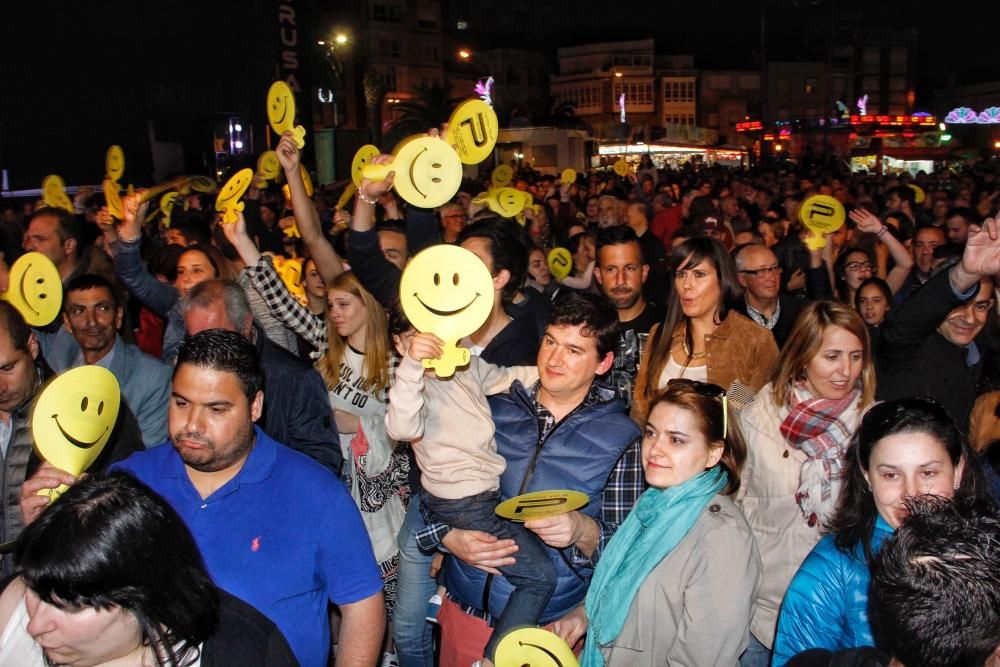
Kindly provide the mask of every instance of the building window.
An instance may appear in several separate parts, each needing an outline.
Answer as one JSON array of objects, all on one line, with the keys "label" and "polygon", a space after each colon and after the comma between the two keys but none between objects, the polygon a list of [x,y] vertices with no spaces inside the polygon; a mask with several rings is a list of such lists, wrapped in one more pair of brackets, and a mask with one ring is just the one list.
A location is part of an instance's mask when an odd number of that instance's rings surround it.
[{"label": "building window", "polygon": [[653,87],[651,82],[627,82],[623,83],[615,83],[614,90],[614,102],[616,107],[621,94],[625,94],[626,98],[626,110],[632,105],[647,106],[653,106]]},{"label": "building window", "polygon": [[402,8],[397,5],[382,3],[376,3],[371,6],[371,16],[372,20],[384,22],[395,23],[402,22],[403,18]]},{"label": "building window", "polygon": [[394,58],[402,58],[402,45],[401,40],[393,39],[390,43],[390,56]]},{"label": "building window", "polygon": [[468,28],[468,22],[463,20],[459,20],[456,25],[456,29],[461,31],[469,29]]},{"label": "building window", "polygon": [[810,77],[805,79],[805,93],[809,94],[813,94],[816,92],[817,80],[814,78]]},{"label": "building window", "polygon": [[782,94],[788,94],[790,91],[790,80],[786,77],[779,77],[776,83],[777,93]]},{"label": "building window", "polygon": [[890,64],[895,66],[906,65],[908,58],[908,48],[904,46],[890,48]]}]

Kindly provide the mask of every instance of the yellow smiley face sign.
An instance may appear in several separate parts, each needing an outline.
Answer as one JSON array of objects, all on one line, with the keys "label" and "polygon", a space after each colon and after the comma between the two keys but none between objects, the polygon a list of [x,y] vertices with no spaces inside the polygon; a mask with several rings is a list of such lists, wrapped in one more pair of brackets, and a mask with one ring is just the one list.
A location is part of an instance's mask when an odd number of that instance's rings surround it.
[{"label": "yellow smiley face sign", "polygon": [[541,628],[523,628],[513,631],[504,636],[497,646],[494,663],[498,667],[579,667],[579,663],[570,646],[556,634]]},{"label": "yellow smiley face sign", "polygon": [[498,516],[518,522],[544,518],[560,515],[581,508],[590,502],[587,495],[581,492],[569,490],[548,490],[527,493],[508,499],[497,506],[495,512]]},{"label": "yellow smiley face sign", "polygon": [[532,197],[529,193],[508,187],[494,188],[472,200],[478,204],[486,204],[491,211],[505,217],[514,218],[532,203]]},{"label": "yellow smiley face sign", "polygon": [[42,183],[42,195],[45,205],[49,207],[60,208],[72,214],[75,212],[72,200],[68,196],[65,191],[65,184],[62,178],[57,175],[53,174],[45,177]]},{"label": "yellow smiley face sign", "polygon": [[[110,438],[118,416],[121,400],[119,384],[111,372],[97,365],[86,365],[67,371],[48,384],[37,399],[32,416],[32,429],[36,448],[43,459],[55,467],[75,475],[83,473],[98,457]],[[65,486],[53,491],[48,489],[41,491],[38,495],[50,495],[53,499],[64,491]]]},{"label": "yellow smiley face sign", "polygon": [[486,321],[493,307],[493,280],[485,264],[473,253],[459,246],[440,244],[421,251],[407,264],[400,281],[400,302],[406,316],[418,331],[436,335],[445,342],[442,358],[424,360],[424,367],[433,368],[439,377],[450,377],[457,367],[467,364],[470,358],[469,350],[456,346],[460,339],[474,332]]},{"label": "yellow smiley face sign", "polygon": [[577,173],[573,168],[567,168],[562,171],[561,176],[561,182],[566,185],[570,185],[576,182],[577,177]]},{"label": "yellow smiley face sign", "polygon": [[111,145],[107,151],[105,164],[106,168],[106,178],[118,182],[122,177],[124,172],[125,160],[123,150],[119,145]]},{"label": "yellow smiley face sign", "polygon": [[364,169],[367,165],[372,163],[373,159],[380,154],[380,150],[375,146],[371,144],[367,144],[358,149],[353,158],[351,168],[351,175],[353,184],[356,188],[360,187],[364,174]]},{"label": "yellow smiley face sign", "polygon": [[111,216],[120,220],[123,218],[123,210],[120,192],[120,188],[117,182],[106,178],[103,182],[102,187],[107,207]]},{"label": "yellow smiley face sign", "polygon": [[466,100],[456,108],[449,120],[447,140],[454,148],[463,163],[471,165],[478,164],[484,160],[492,153],[497,140],[499,129],[499,122],[493,107],[479,98]]},{"label": "yellow smiley face sign", "polygon": [[21,256],[10,268],[8,290],[0,295],[0,299],[7,301],[19,311],[27,324],[34,327],[41,327],[49,324],[57,317],[62,305],[62,282],[57,269],[49,258],[38,252],[30,252]]},{"label": "yellow smiley face sign", "polygon": [[624,178],[628,174],[630,170],[629,164],[625,160],[621,159],[613,164],[612,168],[615,173],[619,176]]},{"label": "yellow smiley face sign", "polygon": [[914,191],[915,197],[915,203],[919,205],[925,201],[926,197],[926,193],[921,187],[914,184],[908,184],[908,187]]},{"label": "yellow smiley face sign", "polygon": [[246,168],[241,170],[231,177],[221,189],[216,199],[215,210],[223,213],[222,224],[232,224],[238,221],[237,213],[243,211],[244,203],[240,200],[252,182],[254,174],[252,169]]},{"label": "yellow smiley face sign", "polygon": [[556,280],[561,280],[570,274],[573,264],[573,259],[571,254],[568,249],[561,247],[555,247],[547,254],[547,262],[550,272]]},{"label": "yellow smiley face sign", "polygon": [[215,180],[210,177],[202,175],[194,175],[188,177],[188,184],[191,189],[197,192],[204,193],[210,193],[215,191],[217,184]]},{"label": "yellow smiley face sign", "polygon": [[491,175],[491,182],[495,188],[501,188],[509,185],[513,177],[513,169],[508,165],[502,164],[495,167]]},{"label": "yellow smiley face sign", "polygon": [[369,164],[363,168],[363,176],[373,181],[384,181],[389,172],[395,172],[393,186],[399,195],[409,203],[422,208],[435,208],[449,201],[458,191],[462,178],[462,163],[457,153],[444,141],[437,137],[418,135],[405,140],[395,149],[393,160],[386,164]]},{"label": "yellow smiley face sign", "polygon": [[163,223],[164,228],[169,228],[171,224],[171,219],[172,211],[176,203],[179,193],[175,192],[171,192],[164,194],[159,203],[159,209],[163,216]]},{"label": "yellow smiley face sign", "polygon": [[270,87],[267,97],[267,114],[273,131],[280,136],[287,131],[291,131],[296,145],[300,149],[304,147],[305,128],[294,124],[296,112],[296,105],[294,96],[290,87],[283,81],[276,81]]},{"label": "yellow smiley face sign", "polygon": [[836,199],[827,195],[813,195],[804,201],[799,212],[799,218],[806,228],[812,232],[815,237],[838,230],[845,223],[845,212],[841,203]]},{"label": "yellow smiley face sign", "polygon": [[272,181],[276,179],[280,172],[280,164],[275,151],[269,150],[262,153],[259,157],[257,163],[257,174],[263,179],[267,181]]}]

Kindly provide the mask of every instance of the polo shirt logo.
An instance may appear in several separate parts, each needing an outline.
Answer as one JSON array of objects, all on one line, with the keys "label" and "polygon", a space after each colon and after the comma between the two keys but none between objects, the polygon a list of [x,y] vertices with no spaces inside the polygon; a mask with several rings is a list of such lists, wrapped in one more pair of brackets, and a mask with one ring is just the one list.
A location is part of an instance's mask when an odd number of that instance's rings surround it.
[{"label": "polo shirt logo", "polygon": [[255,553],[259,551],[261,538],[258,536],[252,540],[251,545],[251,551]]}]

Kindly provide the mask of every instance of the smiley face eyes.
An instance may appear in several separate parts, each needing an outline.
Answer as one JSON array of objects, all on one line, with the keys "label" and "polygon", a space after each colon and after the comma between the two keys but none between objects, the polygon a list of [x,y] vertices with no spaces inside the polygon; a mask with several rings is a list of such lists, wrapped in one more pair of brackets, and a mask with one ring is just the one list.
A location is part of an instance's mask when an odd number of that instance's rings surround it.
[{"label": "smiley face eyes", "polygon": [[[86,412],[89,405],[89,399],[87,396],[83,396],[81,403],[81,412]],[[97,408],[97,415],[100,416],[103,412],[104,407],[105,405],[104,401],[100,401]]]},{"label": "smiley face eyes", "polygon": [[[438,272],[433,275],[433,281],[435,286],[439,286],[441,282],[441,276]],[[454,273],[452,277],[452,281],[454,286],[458,286],[460,282],[460,277],[458,273]]]}]

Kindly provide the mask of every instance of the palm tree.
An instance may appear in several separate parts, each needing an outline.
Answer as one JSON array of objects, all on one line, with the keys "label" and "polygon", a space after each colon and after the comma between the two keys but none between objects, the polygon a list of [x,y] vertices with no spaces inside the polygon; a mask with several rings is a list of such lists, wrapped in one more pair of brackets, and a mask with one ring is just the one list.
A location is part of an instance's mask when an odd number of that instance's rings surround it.
[{"label": "palm tree", "polygon": [[452,87],[450,83],[442,83],[436,82],[418,84],[414,89],[415,97],[400,102],[396,107],[398,114],[386,135],[386,146],[387,150],[403,139],[411,135],[425,133],[428,129],[439,127],[447,121],[458,101],[452,97]]},{"label": "palm tree", "polygon": [[363,87],[368,119],[368,123],[371,133],[371,138],[374,145],[379,146],[381,141],[381,107],[386,91],[386,82],[384,74],[376,69],[370,68],[365,71],[363,79]]}]

